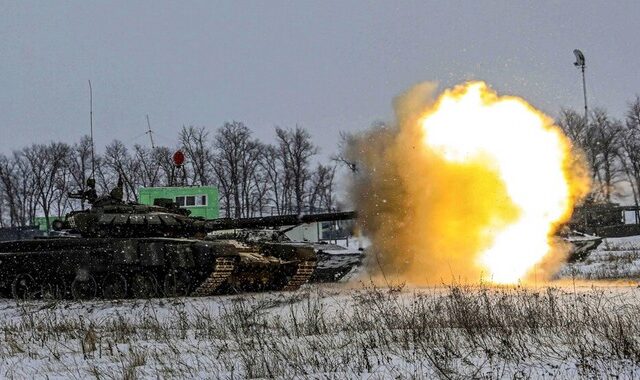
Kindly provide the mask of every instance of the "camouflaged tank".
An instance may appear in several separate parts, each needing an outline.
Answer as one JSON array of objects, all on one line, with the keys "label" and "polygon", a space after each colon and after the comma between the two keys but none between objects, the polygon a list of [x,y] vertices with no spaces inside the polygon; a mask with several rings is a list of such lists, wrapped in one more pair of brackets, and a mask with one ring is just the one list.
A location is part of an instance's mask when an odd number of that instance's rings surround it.
[{"label": "camouflaged tank", "polygon": [[92,182],[88,190],[71,196],[91,203],[91,209],[69,213],[63,221],[54,222],[53,227],[59,233],[56,237],[0,243],[0,291],[5,297],[22,298],[53,298],[92,299],[147,298],[159,296],[206,296],[230,292],[282,290],[295,290],[308,281],[314,273],[317,262],[316,252],[311,245],[282,243],[275,239],[264,239],[256,242],[233,239],[203,240],[210,231],[268,227],[354,218],[355,213],[336,213],[300,216],[289,215],[259,218],[206,220],[189,216],[189,211],[180,208],[170,200],[156,200],[154,206],[123,202],[121,182],[108,196],[97,198]]}]

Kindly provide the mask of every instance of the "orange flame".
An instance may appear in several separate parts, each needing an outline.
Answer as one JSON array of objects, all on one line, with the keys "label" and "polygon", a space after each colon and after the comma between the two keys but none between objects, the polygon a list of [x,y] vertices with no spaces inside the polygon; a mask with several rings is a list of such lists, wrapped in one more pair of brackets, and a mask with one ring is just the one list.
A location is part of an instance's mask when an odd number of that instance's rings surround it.
[{"label": "orange flame", "polygon": [[[513,283],[523,279],[553,250],[552,237],[558,225],[569,218],[576,199],[583,190],[585,184],[576,182],[569,171],[571,156],[571,146],[567,139],[548,117],[518,97],[499,96],[483,82],[471,82],[443,92],[436,102],[419,120],[426,150],[450,167],[456,167],[460,173],[479,172],[481,177],[474,179],[465,201],[488,208],[489,212],[471,212],[463,222],[469,229],[477,231],[483,242],[479,244],[473,264],[488,274],[490,281],[497,283]],[[450,227],[457,230],[451,234],[459,233],[459,224],[455,223]]]}]

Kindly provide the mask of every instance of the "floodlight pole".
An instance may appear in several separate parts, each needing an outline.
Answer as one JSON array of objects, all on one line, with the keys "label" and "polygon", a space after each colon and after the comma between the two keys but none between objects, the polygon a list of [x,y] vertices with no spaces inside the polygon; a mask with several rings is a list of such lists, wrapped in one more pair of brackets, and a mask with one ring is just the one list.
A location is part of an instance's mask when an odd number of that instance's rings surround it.
[{"label": "floodlight pole", "polygon": [[585,73],[586,65],[586,61],[583,53],[579,49],[574,49],[574,54],[576,58],[575,66],[580,68],[582,73],[583,94],[584,98],[584,107],[585,113],[584,117],[586,123],[588,120],[588,108],[587,104],[586,81],[586,77]]},{"label": "floodlight pole", "polygon": [[585,67],[586,65],[583,63],[581,66],[582,77],[583,87],[584,104],[585,116],[585,121],[589,120],[588,119],[588,114],[587,97],[586,86]]}]

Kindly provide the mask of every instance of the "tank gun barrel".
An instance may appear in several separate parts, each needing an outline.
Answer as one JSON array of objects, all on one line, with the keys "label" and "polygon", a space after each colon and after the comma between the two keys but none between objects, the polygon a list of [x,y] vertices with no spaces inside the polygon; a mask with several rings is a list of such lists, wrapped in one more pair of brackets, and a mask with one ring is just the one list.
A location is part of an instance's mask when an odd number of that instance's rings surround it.
[{"label": "tank gun barrel", "polygon": [[260,217],[233,219],[228,218],[206,221],[203,228],[208,231],[213,231],[230,229],[253,228],[261,228],[287,226],[326,221],[335,221],[355,219],[358,214],[354,211],[348,211],[344,212],[335,212],[315,214],[287,215],[268,216]]}]

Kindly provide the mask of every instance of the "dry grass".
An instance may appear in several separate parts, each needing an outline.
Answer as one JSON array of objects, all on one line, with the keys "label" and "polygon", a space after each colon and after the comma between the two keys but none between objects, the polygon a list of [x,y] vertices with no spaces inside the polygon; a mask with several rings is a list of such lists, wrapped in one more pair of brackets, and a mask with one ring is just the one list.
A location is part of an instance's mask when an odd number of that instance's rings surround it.
[{"label": "dry grass", "polygon": [[318,378],[452,378],[551,377],[558,378],[623,376],[634,377],[640,374],[640,336],[638,290],[634,288],[591,288],[579,290],[472,287],[456,287],[395,291],[371,287],[349,291],[326,287],[309,291],[284,294],[226,297],[214,299],[159,300],[134,303],[53,304],[31,303],[17,306],[8,302],[1,311],[0,378],[46,377],[124,379],[147,378]]}]

